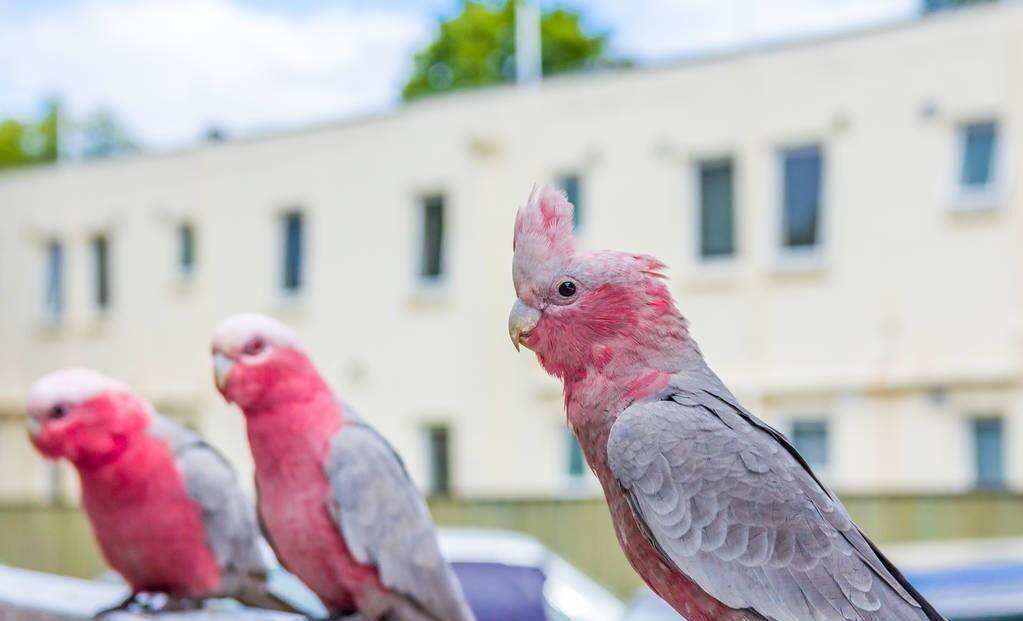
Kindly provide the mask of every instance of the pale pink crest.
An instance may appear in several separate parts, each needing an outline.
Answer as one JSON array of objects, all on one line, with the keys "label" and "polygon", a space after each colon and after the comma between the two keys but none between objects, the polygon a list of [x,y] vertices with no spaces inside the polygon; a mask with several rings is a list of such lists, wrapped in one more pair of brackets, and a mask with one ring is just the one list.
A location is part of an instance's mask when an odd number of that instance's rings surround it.
[{"label": "pale pink crest", "polygon": [[575,242],[573,234],[573,207],[562,191],[551,186],[544,186],[533,190],[526,204],[517,213],[513,246],[514,251],[513,276],[517,286],[536,277],[553,266],[567,262],[575,252]]},{"label": "pale pink crest", "polygon": [[[513,248],[517,252],[521,250],[528,251],[537,249],[563,256],[569,256],[574,252],[573,223],[574,208],[562,191],[552,186],[543,186],[538,189],[534,188],[525,206],[519,209],[516,219]],[[540,246],[531,249],[527,246]]]}]

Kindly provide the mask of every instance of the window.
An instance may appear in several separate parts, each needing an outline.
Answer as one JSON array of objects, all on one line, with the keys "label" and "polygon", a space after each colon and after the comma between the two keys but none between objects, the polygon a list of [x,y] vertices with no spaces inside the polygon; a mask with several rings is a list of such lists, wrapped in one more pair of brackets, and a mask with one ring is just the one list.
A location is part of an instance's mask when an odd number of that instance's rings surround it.
[{"label": "window", "polygon": [[47,243],[45,257],[46,265],[45,269],[44,308],[45,317],[48,321],[57,322],[62,318],[64,306],[63,259],[63,245],[58,241],[54,240]]},{"label": "window", "polygon": [[283,247],[282,288],[285,293],[292,294],[300,292],[303,286],[304,250],[304,217],[302,213],[297,211],[289,211],[282,216],[282,241]]},{"label": "window", "polygon": [[1003,488],[1005,484],[1004,475],[1004,449],[1003,426],[1002,419],[995,417],[975,418],[972,422],[972,435],[974,451],[975,475],[975,484],[978,488],[995,489]]},{"label": "window", "polygon": [[101,311],[106,310],[110,307],[111,299],[110,278],[109,242],[106,235],[97,235],[90,240],[93,268],[93,303],[96,309]]},{"label": "window", "polygon": [[577,231],[583,222],[583,210],[581,190],[581,181],[579,176],[575,175],[565,175],[558,180],[558,185],[562,188],[569,202],[574,206],[573,215],[573,226]]},{"label": "window", "polygon": [[812,469],[823,471],[827,469],[829,463],[828,436],[828,426],[827,421],[795,421],[791,427],[791,435],[792,443],[798,452]]},{"label": "window", "polygon": [[996,123],[991,121],[964,124],[960,128],[960,158],[959,185],[961,193],[967,196],[988,195],[995,190],[997,179],[998,134]]},{"label": "window", "polygon": [[434,195],[423,198],[421,202],[422,216],[422,227],[421,254],[419,270],[419,276],[425,281],[433,282],[438,281],[443,277],[444,257],[444,198],[440,195]]},{"label": "window", "polygon": [[427,427],[426,432],[428,475],[428,490],[431,495],[448,495],[451,489],[450,484],[450,435],[448,427],[441,425]]},{"label": "window", "polygon": [[733,167],[730,159],[723,159],[698,163],[699,223],[699,256],[708,259],[730,257],[735,253],[733,194]]},{"label": "window", "polygon": [[783,180],[782,238],[781,243],[784,248],[795,250],[812,250],[820,244],[820,218],[822,187],[823,159],[821,147],[816,145],[784,150],[782,154]]},{"label": "window", "polygon": [[566,439],[566,467],[568,475],[572,480],[582,478],[585,474],[586,470],[584,456],[580,445],[576,437],[567,427],[565,431]]},{"label": "window", "polygon": [[179,274],[183,277],[189,277],[193,274],[195,267],[195,234],[193,225],[189,223],[180,223],[177,229],[177,265]]}]

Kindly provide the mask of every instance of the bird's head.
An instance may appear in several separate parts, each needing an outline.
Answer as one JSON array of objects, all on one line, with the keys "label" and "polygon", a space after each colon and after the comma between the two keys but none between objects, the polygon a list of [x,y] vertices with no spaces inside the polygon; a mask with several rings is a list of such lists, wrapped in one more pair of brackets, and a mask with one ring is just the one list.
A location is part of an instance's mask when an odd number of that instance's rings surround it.
[{"label": "bird's head", "polygon": [[35,382],[30,389],[27,400],[28,428],[32,442],[43,455],[50,458],[66,458],[79,466],[101,465],[113,460],[126,448],[132,435],[144,429],[148,424],[151,408],[145,401],[133,394],[126,385],[90,369],[70,368],[48,374]]},{"label": "bird's head", "polygon": [[216,327],[212,342],[213,369],[216,386],[226,400],[239,406],[247,414],[270,407],[277,401],[299,398],[321,385],[320,378],[292,330],[280,321],[261,314],[241,314],[226,318]]},{"label": "bird's head", "polygon": [[509,318],[509,333],[516,348],[522,345],[534,351],[546,371],[565,380],[576,380],[591,367],[599,369],[616,360],[620,363],[625,359],[659,347],[659,340],[687,337],[685,325],[664,282],[664,265],[652,257],[615,251],[584,252],[577,249],[573,233],[573,207],[559,190],[545,187],[533,192],[528,201],[518,212],[515,223],[513,277],[517,298]]}]

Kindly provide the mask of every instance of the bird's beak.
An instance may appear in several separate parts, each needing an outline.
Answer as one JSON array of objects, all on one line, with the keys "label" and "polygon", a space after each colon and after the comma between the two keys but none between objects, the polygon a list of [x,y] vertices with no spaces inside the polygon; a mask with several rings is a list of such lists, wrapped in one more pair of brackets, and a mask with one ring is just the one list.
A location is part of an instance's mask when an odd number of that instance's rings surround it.
[{"label": "bird's beak", "polygon": [[34,438],[38,437],[42,429],[42,422],[36,416],[29,415],[27,418],[27,426],[30,437]]},{"label": "bird's beak", "polygon": [[521,299],[517,299],[510,312],[508,329],[510,337],[517,351],[536,326],[541,316],[540,311],[524,303]]},{"label": "bird's beak", "polygon": [[222,352],[216,351],[213,355],[214,376],[216,385],[221,392],[224,392],[229,374],[234,365],[234,361],[228,356]]}]

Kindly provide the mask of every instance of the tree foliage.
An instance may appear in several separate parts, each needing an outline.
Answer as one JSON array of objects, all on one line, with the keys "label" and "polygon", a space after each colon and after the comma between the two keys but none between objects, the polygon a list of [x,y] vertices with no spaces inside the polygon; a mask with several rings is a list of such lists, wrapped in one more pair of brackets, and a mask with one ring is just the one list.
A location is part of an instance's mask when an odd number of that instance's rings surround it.
[{"label": "tree foliage", "polygon": [[[413,72],[403,90],[403,98],[411,100],[446,91],[490,85],[512,81],[515,75],[515,0],[506,0],[501,4],[469,0],[457,16],[441,22],[438,36],[415,56]],[[545,11],[541,17],[542,71],[544,75],[604,66],[623,65],[623,61],[610,59],[606,54],[607,38],[605,34],[590,35],[584,32],[579,15],[564,9]]]},{"label": "tree foliage", "polygon": [[13,119],[0,120],[0,169],[52,162],[57,159],[60,106],[58,100],[49,100],[40,119],[33,122],[23,122]]},{"label": "tree foliage", "polygon": [[0,169],[35,165],[55,162],[61,156],[86,159],[105,157],[137,150],[135,143],[112,113],[102,109],[77,122],[66,118],[58,99],[49,99],[44,106],[43,112],[38,119],[25,121],[16,119],[0,120]]}]

